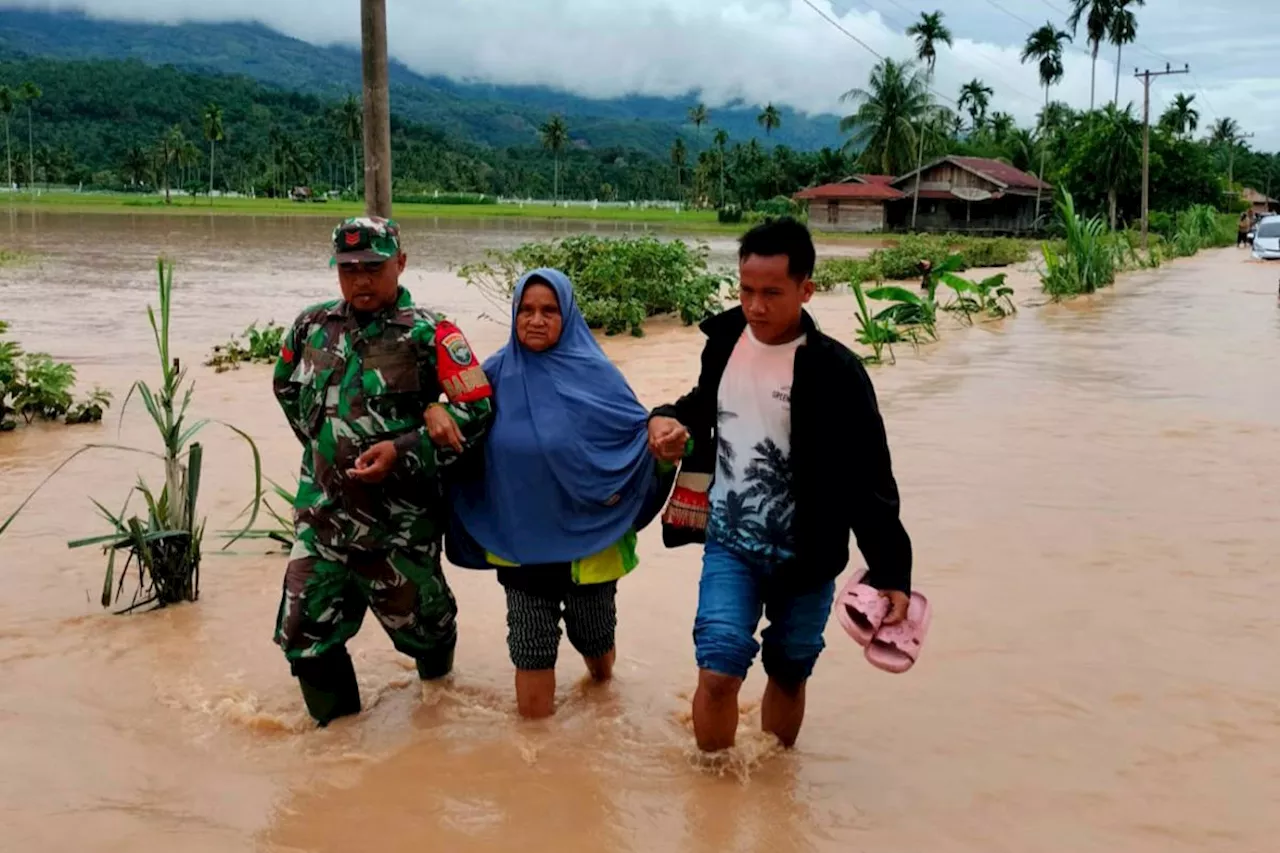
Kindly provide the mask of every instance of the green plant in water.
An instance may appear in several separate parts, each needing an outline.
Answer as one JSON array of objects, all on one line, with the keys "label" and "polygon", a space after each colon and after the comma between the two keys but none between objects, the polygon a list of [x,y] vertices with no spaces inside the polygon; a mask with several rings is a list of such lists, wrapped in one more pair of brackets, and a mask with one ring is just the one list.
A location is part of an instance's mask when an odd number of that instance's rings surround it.
[{"label": "green plant in water", "polygon": [[56,420],[67,413],[72,403],[72,396],[76,375],[74,367],[69,364],[56,362],[46,353],[25,353],[19,366],[17,377],[10,387],[13,399],[12,407],[29,425],[38,417],[45,420]]},{"label": "green plant in water", "polygon": [[1065,235],[1061,244],[1046,242],[1043,246],[1045,269],[1041,276],[1044,291],[1055,299],[1090,293],[1114,283],[1120,254],[1129,248],[1122,235],[1115,235],[1110,232],[1105,219],[1100,216],[1085,219],[1077,213],[1071,193],[1062,189],[1056,205],[1059,223]]},{"label": "green plant in water", "polygon": [[70,425],[94,423],[100,422],[104,417],[105,409],[109,408],[113,395],[109,392],[95,386],[88,398],[75,405],[67,412],[65,422]]},{"label": "green plant in water", "polygon": [[931,282],[925,294],[921,295],[899,286],[885,286],[872,289],[866,292],[866,297],[878,301],[887,301],[893,303],[875,314],[874,320],[890,323],[893,328],[901,331],[904,338],[917,342],[920,333],[931,340],[937,340],[936,324],[938,307],[934,298],[937,285]]},{"label": "green plant in water", "polygon": [[858,322],[857,339],[859,343],[871,347],[873,352],[871,356],[863,358],[864,363],[883,363],[883,349],[888,348],[891,363],[896,363],[891,344],[902,342],[904,338],[891,319],[878,317],[871,314],[861,282],[853,281],[850,285],[856,297],[858,309],[856,316]]},{"label": "green plant in water", "polygon": [[218,373],[237,368],[242,363],[274,363],[280,352],[287,329],[271,321],[263,328],[259,329],[256,323],[250,326],[239,336],[231,338],[227,343],[214,347],[204,366],[213,366]]},{"label": "green plant in water", "polygon": [[[261,459],[257,446],[248,434],[226,422],[203,419],[188,424],[187,415],[194,390],[178,360],[170,355],[170,319],[172,300],[172,266],[161,260],[157,263],[160,316],[149,306],[147,311],[162,371],[160,387],[154,389],[141,379],[134,383],[122,407],[121,420],[133,394],[139,395],[163,442],[163,453],[115,444],[89,444],[81,447],[54,469],[0,526],[2,536],[38,491],[79,455],[93,449],[116,449],[157,458],[164,463],[164,484],[157,493],[141,476],[119,512],[113,513],[97,500],[92,501],[113,530],[108,534],[69,542],[70,548],[101,546],[108,557],[100,603],[107,608],[122,595],[132,568],[137,586],[125,613],[149,604],[159,607],[198,599],[201,547],[206,522],[198,517],[197,508],[204,450],[194,439],[211,423],[220,423],[245,440],[252,452],[255,496],[245,511],[251,515],[242,533],[252,528],[262,501]],[[146,516],[125,517],[135,491],[146,503]],[[117,575],[117,564],[121,553],[125,557]]]},{"label": "green plant in water", "polygon": [[295,485],[291,491],[268,478],[273,493],[283,505],[284,509],[278,510],[271,504],[269,499],[263,500],[263,505],[274,524],[271,528],[258,528],[241,531],[222,531],[222,538],[234,541],[239,539],[254,540],[271,540],[280,544],[286,552],[293,547],[295,536],[295,527],[292,517],[292,508],[295,503],[298,485],[295,477]]}]

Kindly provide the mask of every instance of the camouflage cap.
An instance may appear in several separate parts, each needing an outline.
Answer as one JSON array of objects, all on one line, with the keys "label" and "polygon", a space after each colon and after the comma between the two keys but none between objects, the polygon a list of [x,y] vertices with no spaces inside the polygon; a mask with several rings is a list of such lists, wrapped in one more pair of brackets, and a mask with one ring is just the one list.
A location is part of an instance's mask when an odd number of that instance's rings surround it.
[{"label": "camouflage cap", "polygon": [[400,229],[397,221],[376,217],[354,217],[345,220],[334,229],[332,236],[334,253],[330,265],[367,262],[381,262],[396,257],[400,251]]}]

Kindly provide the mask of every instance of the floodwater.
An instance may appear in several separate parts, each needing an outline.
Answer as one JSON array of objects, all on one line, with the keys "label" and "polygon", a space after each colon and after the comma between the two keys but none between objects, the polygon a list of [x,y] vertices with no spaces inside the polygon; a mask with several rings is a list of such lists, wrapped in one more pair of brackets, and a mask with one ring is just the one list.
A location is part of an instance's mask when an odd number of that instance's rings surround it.
[{"label": "floodwater", "polygon": [[[450,569],[461,607],[458,665],[450,684],[423,689],[371,618],[352,646],[368,710],[323,732],[310,728],[283,658],[269,641],[285,559],[253,544],[205,557],[201,602],[146,615],[112,617],[97,606],[104,561],[92,550],[68,551],[65,540],[101,531],[88,497],[117,509],[137,475],[158,475],[143,458],[108,450],[80,458],[36,498],[0,547],[0,851],[708,851],[922,850],[931,853],[1274,851],[1280,830],[1280,620],[1280,377],[1279,267],[1253,264],[1227,249],[1128,278],[1105,296],[1039,307],[1028,273],[1019,272],[1021,313],[1004,323],[946,332],[943,342],[874,370],[915,549],[917,586],[935,602],[934,627],[919,665],[902,677],[871,669],[832,619],[798,748],[784,753],[757,732],[761,672],[748,678],[739,747],[729,761],[708,767],[694,756],[687,704],[696,679],[690,638],[699,562],[691,550],[663,551],[655,529],[642,536],[642,568],[621,584],[618,678],[606,688],[584,687],[569,645],[562,647],[559,715],[543,724],[516,721],[500,589],[491,575]],[[117,395],[106,426],[29,428],[0,437],[0,516],[83,441],[156,445],[140,406],[131,407],[117,436],[117,410],[131,380],[157,374],[143,310],[154,298],[154,256],[176,258],[175,348],[196,381],[195,414],[233,421],[258,439],[268,475],[288,483],[299,452],[272,399],[265,366],[217,375],[199,364],[210,345],[255,321],[282,320],[334,291],[324,247],[328,224],[316,220],[0,215],[0,244],[40,253],[33,265],[0,271],[0,311],[24,345],[76,363],[85,387],[99,382]],[[503,314],[451,275],[449,265],[536,235],[531,226],[408,224],[409,286],[419,301],[455,315],[482,354],[504,340]],[[613,338],[605,344],[648,405],[669,399],[693,383],[700,343],[697,331],[659,323],[645,339]],[[202,505],[213,529],[230,527],[249,494],[248,453],[232,435],[210,428]],[[848,296],[818,296],[813,307],[823,326],[848,341],[853,325]],[[730,240],[712,248],[727,260]]]}]

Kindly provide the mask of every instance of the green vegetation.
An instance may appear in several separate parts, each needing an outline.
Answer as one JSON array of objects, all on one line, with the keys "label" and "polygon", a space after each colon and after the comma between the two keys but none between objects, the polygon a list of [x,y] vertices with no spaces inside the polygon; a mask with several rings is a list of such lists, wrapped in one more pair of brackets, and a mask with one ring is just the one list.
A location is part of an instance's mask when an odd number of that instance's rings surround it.
[{"label": "green vegetation", "polygon": [[879,364],[883,362],[883,353],[887,347],[891,363],[896,363],[892,348],[892,344],[902,342],[905,338],[891,318],[878,316],[871,313],[860,281],[853,281],[850,285],[857,301],[857,342],[872,348],[871,356],[860,356],[865,363]]},{"label": "green vegetation", "polygon": [[664,242],[652,237],[605,239],[586,234],[547,242],[529,242],[512,251],[489,251],[485,261],[462,266],[458,273],[471,285],[479,288],[501,306],[508,309],[517,280],[528,270],[549,267],[562,271],[573,281],[578,303],[589,325],[611,334],[627,331],[642,336],[645,319],[662,314],[677,314],[686,325],[698,322],[721,308],[720,294],[731,282],[730,277],[708,270],[709,247],[701,244],[693,248],[681,241]]},{"label": "green vegetation", "polygon": [[956,258],[956,272],[971,268],[1003,267],[1027,261],[1029,256],[1028,242],[1011,238],[987,238],[956,235],[908,235],[896,239],[891,247],[874,250],[866,259],[832,258],[821,260],[816,267],[813,279],[818,290],[827,291],[854,281],[908,280],[921,277],[920,261],[929,260],[935,273],[952,258]]},{"label": "green vegetation", "polygon": [[251,325],[239,336],[231,338],[227,343],[215,346],[204,366],[213,366],[218,373],[238,368],[240,363],[274,363],[280,352],[287,329],[271,321],[264,327],[259,329],[256,323]]},{"label": "green vegetation", "polygon": [[[151,417],[163,444],[163,453],[113,444],[87,444],[58,465],[0,526],[2,536],[31,499],[48,481],[80,455],[92,449],[116,449],[159,459],[164,463],[164,484],[158,493],[141,477],[119,511],[114,513],[95,500],[98,511],[113,528],[110,534],[69,542],[69,547],[101,546],[108,557],[100,603],[104,608],[119,600],[133,569],[136,587],[125,613],[150,604],[159,607],[198,599],[201,550],[205,521],[199,518],[197,508],[204,450],[194,439],[214,420],[203,419],[188,424],[187,415],[195,387],[186,383],[186,372],[171,354],[170,319],[172,300],[172,266],[158,261],[159,318],[149,305],[147,315],[154,335],[162,373],[158,389],[140,380],[133,385],[128,398],[136,392]],[[263,495],[260,454],[250,436],[235,427],[218,420],[247,442],[253,454],[255,492],[245,532],[256,520]],[[125,517],[135,491],[146,503],[146,515]],[[117,570],[117,557],[124,553],[123,565]]]},{"label": "green vegetation", "polygon": [[14,415],[20,416],[28,426],[37,419],[52,421],[63,418],[66,424],[83,424],[101,421],[104,409],[110,405],[111,394],[95,387],[88,398],[75,404],[73,394],[77,373],[72,365],[55,361],[46,353],[24,353],[17,342],[4,340],[8,327],[4,321],[0,321],[0,432],[13,431],[17,425]]},{"label": "green vegetation", "polygon": [[0,248],[0,267],[17,264],[26,260],[28,256],[19,252]]},{"label": "green vegetation", "polygon": [[1042,276],[1043,290],[1056,300],[1066,297],[1092,293],[1113,283],[1121,263],[1122,253],[1130,250],[1122,236],[1109,231],[1105,220],[1099,215],[1086,218],[1077,213],[1073,196],[1064,190],[1057,203],[1059,221],[1066,233],[1061,249],[1049,243],[1044,244],[1043,252],[1046,268]]}]

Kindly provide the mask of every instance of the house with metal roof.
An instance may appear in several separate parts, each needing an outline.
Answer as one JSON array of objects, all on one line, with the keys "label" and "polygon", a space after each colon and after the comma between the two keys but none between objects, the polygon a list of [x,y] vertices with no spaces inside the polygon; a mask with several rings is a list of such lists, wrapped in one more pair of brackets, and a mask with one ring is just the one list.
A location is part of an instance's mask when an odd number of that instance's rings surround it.
[{"label": "house with metal roof", "polygon": [[995,234],[1022,234],[1035,231],[1053,209],[1053,186],[1002,161],[976,157],[946,156],[925,165],[921,170],[894,179],[890,185],[903,196],[886,203],[887,226],[891,230],[910,229],[917,188],[919,197],[915,212],[916,230],[939,232],[973,232]]},{"label": "house with metal roof", "polygon": [[810,227],[820,230],[864,232],[886,231],[887,223],[886,202],[902,198],[903,194],[891,186],[894,176],[878,175],[853,175],[839,182],[812,187],[797,193],[792,197],[808,205]]}]

